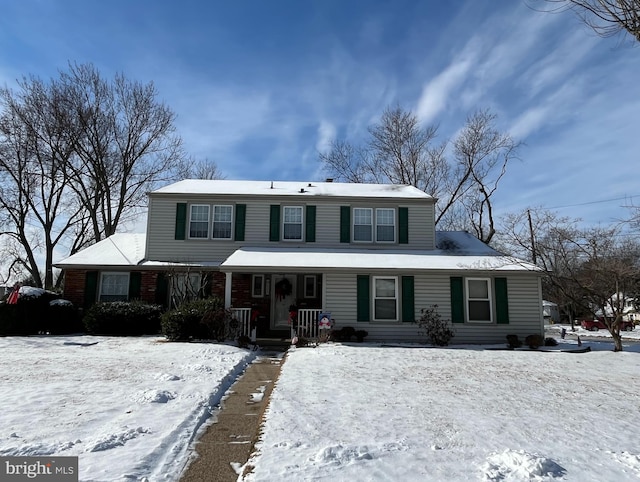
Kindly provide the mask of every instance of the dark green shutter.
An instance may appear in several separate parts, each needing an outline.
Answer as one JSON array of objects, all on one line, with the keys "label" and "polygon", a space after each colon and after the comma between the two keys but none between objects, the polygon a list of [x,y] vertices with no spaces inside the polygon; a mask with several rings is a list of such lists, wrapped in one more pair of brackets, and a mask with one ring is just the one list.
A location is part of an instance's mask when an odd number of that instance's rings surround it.
[{"label": "dark green shutter", "polygon": [[187,203],[178,203],[176,206],[175,232],[175,240],[184,240],[186,232],[187,208]]},{"label": "dark green shutter", "polygon": [[451,302],[451,318],[453,323],[464,323],[464,300],[463,277],[451,277],[450,280]]},{"label": "dark green shutter", "polygon": [[495,290],[496,310],[496,322],[499,324],[508,324],[509,322],[508,296],[507,289],[507,278],[495,278],[494,283]]},{"label": "dark green shutter", "polygon": [[340,206],[340,243],[350,243],[351,234],[350,231],[351,224],[350,215],[350,206]]},{"label": "dark green shutter", "polygon": [[414,289],[414,276],[402,276],[402,322],[415,322],[415,312]]},{"label": "dark green shutter", "polygon": [[98,271],[89,271],[85,273],[84,303],[84,307],[87,308],[94,304],[97,298],[98,280]]},{"label": "dark green shutter", "polygon": [[280,205],[270,205],[270,222],[269,241],[280,241]]},{"label": "dark green shutter", "polygon": [[235,226],[234,241],[245,241],[246,208],[246,204],[236,204],[235,209]]},{"label": "dark green shutter", "polygon": [[129,283],[128,300],[135,300],[140,299],[142,278],[142,273],[138,272],[131,272],[129,278]]},{"label": "dark green shutter", "polygon": [[306,208],[306,229],[305,238],[306,242],[316,242],[316,206],[308,205]]},{"label": "dark green shutter", "polygon": [[168,298],[169,282],[168,278],[165,273],[160,272],[157,276],[156,282],[155,299],[155,303],[166,307],[168,302]]},{"label": "dark green shutter", "polygon": [[408,207],[400,207],[398,212],[399,222],[399,244],[409,244],[409,230],[408,211]]},{"label": "dark green shutter", "polygon": [[357,322],[366,322],[370,321],[370,277],[367,275],[357,275]]}]

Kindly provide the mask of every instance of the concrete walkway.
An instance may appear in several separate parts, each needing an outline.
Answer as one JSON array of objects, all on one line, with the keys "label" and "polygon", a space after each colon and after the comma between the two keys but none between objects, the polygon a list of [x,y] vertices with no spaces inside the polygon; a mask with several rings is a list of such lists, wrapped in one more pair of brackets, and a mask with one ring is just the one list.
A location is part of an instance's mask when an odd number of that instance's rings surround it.
[{"label": "concrete walkway", "polygon": [[281,366],[284,361],[283,353],[273,353],[260,354],[232,386],[223,400],[216,422],[209,426],[194,446],[197,456],[181,475],[181,482],[212,482],[237,481],[238,475],[234,468],[244,466],[253,451],[255,443],[258,439],[265,409],[268,405],[269,397],[280,372]]}]

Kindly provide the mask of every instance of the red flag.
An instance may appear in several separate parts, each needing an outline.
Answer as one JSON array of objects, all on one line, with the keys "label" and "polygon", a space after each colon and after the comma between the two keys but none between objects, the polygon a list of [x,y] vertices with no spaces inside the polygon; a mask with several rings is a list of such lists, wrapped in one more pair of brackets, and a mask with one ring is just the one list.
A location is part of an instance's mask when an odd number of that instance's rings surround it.
[{"label": "red flag", "polygon": [[7,299],[7,304],[17,304],[19,296],[20,284],[18,283],[17,282],[12,291],[9,295]]}]

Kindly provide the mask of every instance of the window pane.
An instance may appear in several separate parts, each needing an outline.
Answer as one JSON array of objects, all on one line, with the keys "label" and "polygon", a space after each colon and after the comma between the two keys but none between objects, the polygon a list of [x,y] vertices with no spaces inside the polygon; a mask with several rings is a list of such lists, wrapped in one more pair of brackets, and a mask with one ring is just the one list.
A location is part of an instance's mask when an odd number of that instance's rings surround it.
[{"label": "window pane", "polygon": [[221,222],[231,222],[232,218],[232,206],[214,206],[214,221]]},{"label": "window pane", "polygon": [[124,301],[128,299],[128,286],[129,276],[125,273],[103,273],[102,278],[100,294],[100,301]]},{"label": "window pane", "polygon": [[375,279],[375,296],[380,297],[395,298],[395,279]]},{"label": "window pane", "polygon": [[253,280],[252,295],[255,297],[260,297],[264,296],[263,288],[264,282],[264,276],[260,275],[255,275],[253,276]]},{"label": "window pane", "polygon": [[354,225],[354,241],[372,241],[372,230],[371,226],[363,225]]},{"label": "window pane", "polygon": [[372,224],[372,213],[371,209],[354,208],[354,224]]},{"label": "window pane", "polygon": [[394,226],[377,226],[376,237],[377,235],[377,241],[384,241],[391,242],[395,241],[395,230]]},{"label": "window pane", "polygon": [[284,207],[284,223],[302,223],[302,207]]},{"label": "window pane", "polygon": [[302,224],[284,224],[284,239],[292,239],[297,240],[302,239]]},{"label": "window pane", "polygon": [[375,299],[375,309],[374,318],[377,320],[397,320],[396,311],[396,299]]},{"label": "window pane", "polygon": [[490,303],[489,301],[469,301],[469,320],[478,321],[491,321]]},{"label": "window pane", "polygon": [[469,294],[468,293],[469,298],[478,299],[488,299],[489,295],[488,288],[488,284],[487,280],[468,280]]},{"label": "window pane", "polygon": [[304,280],[305,282],[305,297],[310,298],[312,298],[316,296],[316,280],[315,276],[305,276]]}]

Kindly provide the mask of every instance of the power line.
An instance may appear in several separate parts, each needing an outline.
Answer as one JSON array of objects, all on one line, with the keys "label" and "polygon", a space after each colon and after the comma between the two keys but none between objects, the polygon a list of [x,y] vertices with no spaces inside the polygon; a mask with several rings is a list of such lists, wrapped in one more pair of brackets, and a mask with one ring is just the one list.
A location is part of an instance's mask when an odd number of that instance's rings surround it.
[{"label": "power line", "polygon": [[609,199],[604,200],[592,201],[574,204],[557,206],[550,207],[546,207],[546,209],[557,209],[573,207],[583,206],[587,205],[598,204],[616,201],[625,200],[629,200],[640,196],[638,195],[634,195],[630,196],[627,196]]}]

